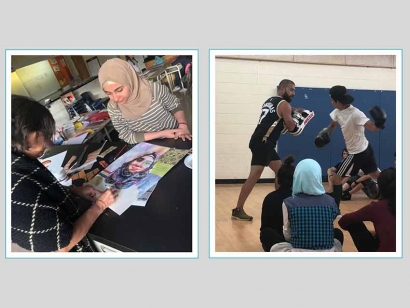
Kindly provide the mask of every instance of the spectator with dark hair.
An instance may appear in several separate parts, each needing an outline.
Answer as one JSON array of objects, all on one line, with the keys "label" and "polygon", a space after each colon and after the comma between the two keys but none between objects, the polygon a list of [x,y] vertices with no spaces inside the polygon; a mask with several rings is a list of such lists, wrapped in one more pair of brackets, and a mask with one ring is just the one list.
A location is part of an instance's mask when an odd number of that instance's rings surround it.
[{"label": "spectator with dark hair", "polygon": [[[263,201],[261,218],[260,239],[262,246],[265,251],[269,251],[274,243],[274,234],[272,239],[273,229],[278,234],[283,234],[283,215],[282,208],[283,200],[291,196],[292,194],[293,176],[295,168],[293,164],[295,158],[292,155],[285,158],[283,164],[279,169],[275,181],[277,180],[279,185],[278,189],[268,194]],[[282,241],[285,241],[284,237]]]},{"label": "spectator with dark hair", "polygon": [[[396,252],[396,171],[394,167],[381,171],[378,181],[379,191],[380,196],[378,201],[374,201],[367,205],[356,211],[342,216],[338,223],[341,228],[349,232],[358,251],[361,252]],[[363,221],[369,221],[373,223],[375,230],[375,237],[366,227]]]},{"label": "spectator with dark hair", "polygon": [[[327,171],[328,178],[328,182],[330,189],[328,193],[328,194],[332,194],[333,192],[333,176],[336,172],[339,167],[340,167],[343,160],[346,159],[349,154],[346,148],[345,147],[342,151],[342,160],[334,166],[329,168]],[[347,177],[345,177],[342,182],[342,183],[346,183],[347,182],[349,178]]]},{"label": "spectator with dark hair", "polygon": [[[55,122],[49,110],[39,103],[29,98],[21,96],[12,96],[11,105],[12,116],[11,131],[11,142],[12,146],[11,161],[11,227],[12,251],[53,252],[61,252],[74,251],[78,252],[94,251],[86,236],[93,223],[104,210],[113,203],[117,195],[116,190],[107,190],[103,193],[96,190],[90,186],[64,188],[53,175],[38,159],[52,143],[51,140],[55,130]],[[88,209],[82,214],[77,196],[92,202]]]},{"label": "spectator with dark hair", "polygon": [[376,181],[372,179],[370,175],[365,175],[361,169],[356,176],[351,176],[346,183],[343,184],[343,193],[340,199],[346,201],[351,199],[352,195],[361,190],[371,199],[378,199],[378,185]]}]

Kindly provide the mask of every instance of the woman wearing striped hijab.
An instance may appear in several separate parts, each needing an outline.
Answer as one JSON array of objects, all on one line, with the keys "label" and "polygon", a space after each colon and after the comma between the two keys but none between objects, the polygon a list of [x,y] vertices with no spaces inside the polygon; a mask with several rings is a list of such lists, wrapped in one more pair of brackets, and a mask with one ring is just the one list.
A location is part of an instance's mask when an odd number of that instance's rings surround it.
[{"label": "woman wearing striped hijab", "polygon": [[191,140],[192,137],[185,119],[184,112],[181,107],[178,98],[169,92],[166,87],[156,82],[150,82],[141,78],[127,62],[118,58],[114,58],[107,61],[101,66],[98,76],[101,88],[107,95],[110,99],[107,109],[115,129],[119,132],[119,138],[130,144],[134,144],[143,141],[161,138],[187,139]]}]

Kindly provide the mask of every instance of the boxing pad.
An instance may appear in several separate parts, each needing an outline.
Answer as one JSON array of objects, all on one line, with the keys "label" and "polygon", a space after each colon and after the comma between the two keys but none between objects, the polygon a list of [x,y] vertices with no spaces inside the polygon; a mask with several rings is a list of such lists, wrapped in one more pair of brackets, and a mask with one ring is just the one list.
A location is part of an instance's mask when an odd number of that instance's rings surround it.
[{"label": "boxing pad", "polygon": [[[306,126],[314,116],[314,111],[304,110],[301,112],[294,110],[291,115],[292,115],[292,118],[296,125],[294,129],[288,133],[292,134],[290,135],[296,136],[300,135]],[[283,134],[283,129],[282,132]]]},{"label": "boxing pad", "polygon": [[[295,112],[302,113],[299,111],[303,111],[305,110],[300,108],[298,109],[293,109],[291,113],[292,118],[294,117],[295,113]],[[285,134],[289,131],[288,130],[286,126],[285,124],[281,132],[281,134]],[[296,123],[295,123],[296,125],[298,124]],[[295,129],[296,131],[296,126]]]},{"label": "boxing pad", "polygon": [[373,119],[376,127],[380,129],[384,129],[385,128],[384,123],[386,122],[387,116],[384,110],[378,106],[373,106],[369,111],[371,116]]},{"label": "boxing pad", "polygon": [[321,148],[330,143],[330,136],[327,128],[325,128],[320,131],[315,139],[315,146],[319,148]]}]

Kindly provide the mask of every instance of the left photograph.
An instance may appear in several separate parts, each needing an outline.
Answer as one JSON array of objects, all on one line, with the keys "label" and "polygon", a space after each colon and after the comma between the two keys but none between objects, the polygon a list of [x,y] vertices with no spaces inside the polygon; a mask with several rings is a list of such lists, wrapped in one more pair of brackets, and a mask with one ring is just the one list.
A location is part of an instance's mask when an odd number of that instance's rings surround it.
[{"label": "left photograph", "polygon": [[[198,258],[198,187],[197,160],[198,50],[57,50],[6,50],[6,110],[5,114],[6,164],[6,258]],[[60,254],[56,252],[74,252],[74,254]],[[80,252],[96,252],[84,255]]]}]

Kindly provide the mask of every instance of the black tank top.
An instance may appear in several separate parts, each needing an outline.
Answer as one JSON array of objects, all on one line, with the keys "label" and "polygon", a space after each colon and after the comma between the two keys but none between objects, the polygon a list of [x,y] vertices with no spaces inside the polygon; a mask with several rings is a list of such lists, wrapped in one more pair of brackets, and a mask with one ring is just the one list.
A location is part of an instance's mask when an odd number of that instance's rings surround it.
[{"label": "black tank top", "polygon": [[267,144],[273,145],[275,146],[280,136],[282,130],[284,126],[283,118],[280,118],[277,113],[277,109],[279,105],[284,99],[278,96],[270,98],[262,105],[261,114],[259,118],[258,124],[253,134],[252,134],[249,146],[260,144],[262,143],[263,138],[267,133],[269,129],[275,121],[278,121],[275,127],[272,131],[267,139]]}]

